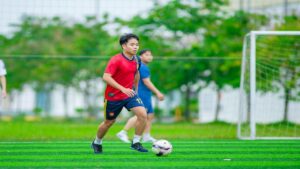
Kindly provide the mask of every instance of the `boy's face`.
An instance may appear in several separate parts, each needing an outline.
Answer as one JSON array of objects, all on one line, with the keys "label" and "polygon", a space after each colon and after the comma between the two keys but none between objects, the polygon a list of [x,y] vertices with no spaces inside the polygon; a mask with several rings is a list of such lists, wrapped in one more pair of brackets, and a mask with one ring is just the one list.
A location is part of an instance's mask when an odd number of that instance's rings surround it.
[{"label": "boy's face", "polygon": [[141,59],[144,63],[148,63],[152,62],[153,58],[152,53],[149,51],[147,51],[141,55]]},{"label": "boy's face", "polygon": [[137,39],[133,38],[132,38],[128,40],[128,42],[122,45],[123,50],[127,53],[131,55],[136,55],[137,52],[139,48],[139,43]]}]

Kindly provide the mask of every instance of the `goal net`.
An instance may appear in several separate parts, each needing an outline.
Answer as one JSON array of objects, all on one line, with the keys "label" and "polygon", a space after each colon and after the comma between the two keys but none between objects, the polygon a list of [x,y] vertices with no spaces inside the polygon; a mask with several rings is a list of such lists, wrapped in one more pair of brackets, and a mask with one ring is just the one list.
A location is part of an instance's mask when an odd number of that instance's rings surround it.
[{"label": "goal net", "polygon": [[244,41],[241,76],[240,91],[240,106],[238,126],[238,138],[243,139],[300,139],[300,31],[253,31],[245,36]]}]

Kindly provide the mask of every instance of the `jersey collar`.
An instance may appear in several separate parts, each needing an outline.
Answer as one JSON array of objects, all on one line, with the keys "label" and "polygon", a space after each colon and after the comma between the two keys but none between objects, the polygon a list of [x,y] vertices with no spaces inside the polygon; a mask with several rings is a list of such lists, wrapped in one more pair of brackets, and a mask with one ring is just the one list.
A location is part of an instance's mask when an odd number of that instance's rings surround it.
[{"label": "jersey collar", "polygon": [[136,56],[133,56],[132,59],[130,59],[124,55],[123,51],[122,53],[121,53],[124,58],[130,61],[136,60],[135,59]]}]

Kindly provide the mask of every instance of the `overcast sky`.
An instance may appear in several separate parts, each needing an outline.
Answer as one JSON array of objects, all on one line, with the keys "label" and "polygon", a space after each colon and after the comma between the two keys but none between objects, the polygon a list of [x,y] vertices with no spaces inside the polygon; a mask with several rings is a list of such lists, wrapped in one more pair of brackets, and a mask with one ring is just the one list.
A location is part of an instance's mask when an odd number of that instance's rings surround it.
[{"label": "overcast sky", "polygon": [[[8,24],[19,22],[22,15],[30,15],[51,17],[56,16],[60,16],[65,18],[69,20],[80,21],[86,16],[96,15],[94,14],[102,15],[106,12],[115,17],[120,17],[124,19],[127,19],[137,14],[142,14],[147,12],[153,5],[153,0],[0,0],[0,33],[5,34],[13,30]],[[163,3],[169,0],[160,0],[158,1]]]}]

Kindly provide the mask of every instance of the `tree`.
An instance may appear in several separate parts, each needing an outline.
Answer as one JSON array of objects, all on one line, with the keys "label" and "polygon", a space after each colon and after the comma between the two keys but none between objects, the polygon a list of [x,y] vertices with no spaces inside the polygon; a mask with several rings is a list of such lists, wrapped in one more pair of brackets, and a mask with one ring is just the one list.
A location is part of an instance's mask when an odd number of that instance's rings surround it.
[{"label": "tree", "polygon": [[186,53],[190,53],[196,56],[202,55],[204,57],[212,58],[204,64],[205,66],[204,70],[208,72],[205,76],[201,76],[201,80],[205,81],[207,84],[212,83],[216,86],[217,96],[215,118],[217,121],[219,117],[220,107],[221,92],[225,86],[229,86],[233,88],[238,88],[240,80],[240,62],[242,54],[243,39],[246,34],[252,30],[255,30],[267,24],[267,19],[265,16],[261,15],[246,13],[241,11],[237,11],[231,16],[223,18],[218,24],[214,24],[208,25],[207,30],[204,34],[202,45],[197,44],[193,44],[191,48],[186,51]]},{"label": "tree", "polygon": [[[87,17],[85,23],[70,24],[56,17],[50,19],[25,16],[20,24],[14,26],[18,29],[13,34],[9,39],[1,35],[0,42],[4,45],[0,47],[3,55],[7,56],[10,78],[8,78],[8,82],[13,89],[21,89],[24,84],[30,84],[36,91],[45,91],[50,92],[56,84],[60,84],[64,86],[64,92],[65,108],[67,104],[66,98],[67,90],[70,86],[76,86],[75,82],[79,82],[74,80],[84,70],[88,76],[80,76],[80,80],[90,80],[99,76],[99,70],[103,70],[105,65],[94,60],[84,60],[84,56],[103,56],[116,52],[115,43],[109,43],[115,39],[102,28],[106,25],[106,20],[102,22],[97,21],[95,17]],[[72,56],[72,60],[67,56]],[[66,110],[64,115],[67,115]],[[112,50],[105,50],[107,49],[114,49]]]}]

